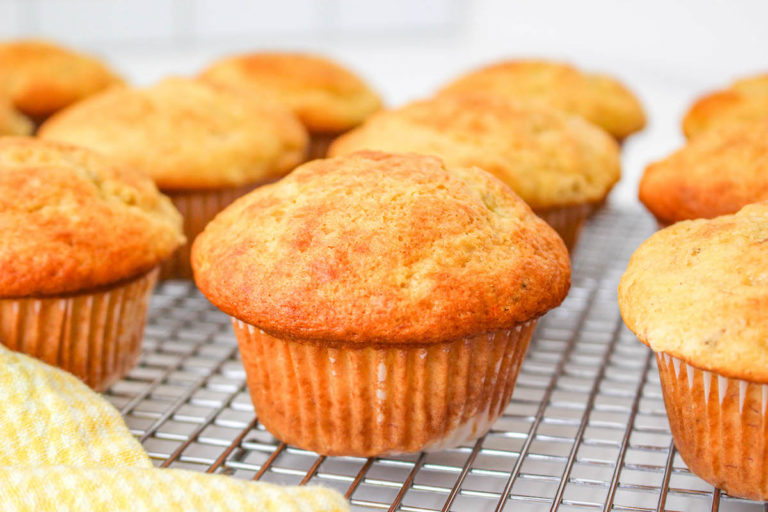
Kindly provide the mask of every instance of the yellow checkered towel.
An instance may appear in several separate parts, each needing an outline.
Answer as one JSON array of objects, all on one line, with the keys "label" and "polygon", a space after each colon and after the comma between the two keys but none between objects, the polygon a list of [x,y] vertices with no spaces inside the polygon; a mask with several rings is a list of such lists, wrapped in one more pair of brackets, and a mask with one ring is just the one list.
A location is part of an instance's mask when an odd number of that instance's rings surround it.
[{"label": "yellow checkered towel", "polygon": [[286,487],[188,471],[154,468],[143,449],[130,433],[118,412],[109,404],[72,375],[0,346],[0,511],[107,511],[111,512],[176,511],[273,511],[277,512],[348,511],[347,503],[338,492],[320,487]]}]

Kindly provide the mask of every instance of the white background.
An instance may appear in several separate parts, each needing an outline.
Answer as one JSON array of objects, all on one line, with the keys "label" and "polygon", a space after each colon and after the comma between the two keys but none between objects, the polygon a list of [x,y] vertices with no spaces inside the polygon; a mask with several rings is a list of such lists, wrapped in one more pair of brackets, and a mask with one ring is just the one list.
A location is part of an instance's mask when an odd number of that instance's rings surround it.
[{"label": "white background", "polygon": [[234,51],[264,48],[306,49],[333,55],[365,76],[392,106],[431,93],[440,83],[473,66],[501,58],[542,56],[570,61],[586,69],[607,71],[621,77],[641,98],[649,114],[649,127],[624,147],[625,177],[611,199],[635,205],[637,176],[648,162],[661,157],[682,143],[678,123],[689,102],[705,91],[722,86],[736,76],[768,70],[768,0],[647,0],[640,2],[621,0],[326,0],[0,0],[0,37],[44,36],[108,57],[125,76],[138,83],[149,83],[168,74],[192,74],[218,55]]}]

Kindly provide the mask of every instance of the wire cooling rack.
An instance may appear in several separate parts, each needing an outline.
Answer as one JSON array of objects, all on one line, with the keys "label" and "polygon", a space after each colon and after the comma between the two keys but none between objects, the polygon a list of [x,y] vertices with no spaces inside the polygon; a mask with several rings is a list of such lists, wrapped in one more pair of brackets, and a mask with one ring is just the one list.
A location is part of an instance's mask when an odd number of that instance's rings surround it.
[{"label": "wire cooling rack", "polygon": [[729,497],[690,473],[675,450],[669,431],[655,362],[651,352],[622,325],[616,302],[616,285],[632,252],[654,229],[653,221],[640,211],[605,208],[590,220],[575,253],[573,287],[563,305],[542,318],[521,370],[513,398],[490,432],[478,441],[444,452],[381,458],[324,457],[283,444],[263,429],[254,413],[230,323],[189,282],[165,282],[154,294],[141,361],[128,377],[114,384],[107,394],[158,466],[190,469],[282,484],[318,484],[334,488],[349,497],[353,510],[449,511],[537,511],[616,510],[629,511],[768,510],[761,504]]}]

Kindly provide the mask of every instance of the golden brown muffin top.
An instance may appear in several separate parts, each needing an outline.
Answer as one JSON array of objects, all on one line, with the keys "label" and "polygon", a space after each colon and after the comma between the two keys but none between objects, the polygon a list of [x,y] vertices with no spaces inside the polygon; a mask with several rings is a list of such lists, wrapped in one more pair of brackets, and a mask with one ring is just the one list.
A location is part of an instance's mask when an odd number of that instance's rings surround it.
[{"label": "golden brown muffin top", "polygon": [[644,111],[639,101],[623,84],[608,76],[600,74],[587,74],[567,64],[538,60],[510,60],[488,66],[462,76],[442,89],[441,94],[472,92],[486,92],[501,95],[511,99],[531,101],[581,116],[605,130],[617,139],[621,140],[643,128],[646,122]]},{"label": "golden brown muffin top", "polygon": [[0,136],[11,135],[17,135],[21,136],[31,134],[34,128],[33,123],[25,116],[19,112],[7,98],[0,96]]},{"label": "golden brown muffin top", "polygon": [[695,102],[683,119],[683,132],[689,138],[719,127],[768,119],[768,73],[735,81],[729,88],[706,95]]},{"label": "golden brown muffin top", "polygon": [[99,155],[81,148],[32,138],[0,137],[0,279],[0,297],[38,296],[82,291],[131,278],[151,269],[173,252],[184,241],[181,231],[181,217],[166,197],[160,194],[149,178],[131,169],[115,166]]},{"label": "golden brown muffin top", "polygon": [[271,180],[283,175],[304,159],[308,140],[303,126],[289,111],[278,106],[262,104],[237,93],[195,80],[180,78],[168,78],[149,88],[111,90],[84,101],[54,116],[41,127],[39,134],[42,138],[60,140],[96,150],[149,174],[161,189],[201,189],[244,185]]},{"label": "golden brown muffin top", "polygon": [[738,211],[743,206],[768,199],[768,118],[760,122],[727,126],[704,133],[690,141],[682,148],[665,159],[648,166],[640,181],[639,198],[657,218],[666,223],[698,218],[710,218]]},{"label": "golden brown muffin top", "polygon": [[537,317],[561,303],[570,285],[569,257],[561,238],[500,181],[480,169],[446,168],[438,158],[412,154],[400,155],[375,152],[363,152],[305,163],[281,181],[252,191],[219,214],[196,240],[191,253],[196,282],[205,295],[223,311],[276,336],[327,341],[375,343],[431,343],[510,328]]},{"label": "golden brown muffin top", "polygon": [[619,303],[624,321],[640,340],[657,352],[663,352],[683,360],[696,367],[722,374],[728,377],[768,383],[768,229],[768,203],[759,203],[745,207],[736,214],[711,219],[680,222],[653,235],[634,253],[619,286]]},{"label": "golden brown muffin top", "polygon": [[114,85],[123,84],[122,80],[96,58],[43,41],[23,40],[0,43],[0,89],[7,92],[18,109],[24,113],[35,118],[43,118],[63,108],[95,93]]},{"label": "golden brown muffin top", "polygon": [[549,208],[603,200],[620,176],[620,155],[617,143],[603,131],[581,118],[539,105],[513,101],[489,94],[455,94],[412,103],[396,110],[384,111],[373,116],[361,126],[338,138],[329,149],[330,157],[364,149],[394,152],[411,152],[438,156],[450,166],[462,167],[477,166],[495,175],[508,185],[534,209]]},{"label": "golden brown muffin top", "polygon": [[293,110],[310,132],[334,132],[343,131],[357,125],[382,106],[378,95],[356,75],[331,60],[315,55],[292,53],[252,53],[221,59],[215,62],[200,75],[204,79],[227,86],[240,88],[261,99],[281,103]]}]

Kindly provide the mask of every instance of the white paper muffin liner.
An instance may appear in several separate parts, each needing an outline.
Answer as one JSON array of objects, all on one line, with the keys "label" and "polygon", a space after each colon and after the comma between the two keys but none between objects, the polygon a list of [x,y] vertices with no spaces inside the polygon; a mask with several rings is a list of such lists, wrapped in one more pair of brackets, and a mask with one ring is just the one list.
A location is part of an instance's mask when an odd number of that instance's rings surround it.
[{"label": "white paper muffin liner", "polygon": [[279,439],[301,448],[329,455],[369,456],[449,448],[485,434],[507,405],[536,322],[531,321],[512,329],[435,344],[386,344],[374,345],[338,344],[280,339],[269,335],[255,327],[233,319],[251,395],[260,422]]},{"label": "white paper muffin liner", "polygon": [[675,444],[684,461],[693,472],[716,487],[724,489],[728,494],[756,500],[768,499],[768,401],[768,384],[757,383],[726,377],[717,373],[699,369],[681,360],[664,353],[656,353],[665,403]]},{"label": "white paper muffin liner", "polygon": [[0,298],[0,342],[11,349],[27,354],[72,373],[96,390],[101,391],[126,374],[135,364],[139,356],[150,296],[157,279],[158,270],[154,269],[148,273],[112,287],[87,293],[39,298]]},{"label": "white paper muffin liner", "polygon": [[162,190],[171,200],[183,217],[183,231],[188,242],[182,246],[169,258],[161,264],[160,279],[191,279],[193,275],[190,261],[191,245],[195,238],[218,213],[238,198],[256,188],[257,183],[244,186],[205,190]]},{"label": "white paper muffin liner", "polygon": [[560,235],[569,251],[572,251],[575,246],[584,223],[592,211],[592,205],[586,203],[578,205],[562,207],[542,209],[534,209],[534,213],[548,224]]},{"label": "white paper muffin liner", "polygon": [[307,150],[307,161],[322,158],[326,158],[329,147],[336,138],[344,133],[344,131],[338,132],[318,132],[310,133],[309,142]]}]

